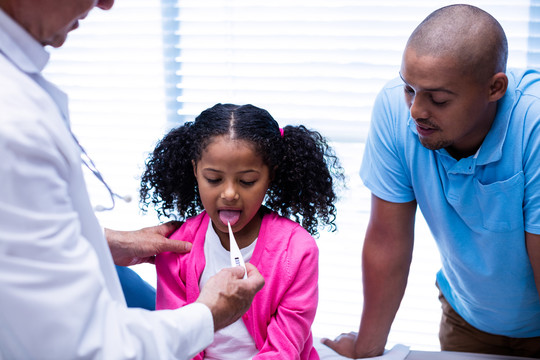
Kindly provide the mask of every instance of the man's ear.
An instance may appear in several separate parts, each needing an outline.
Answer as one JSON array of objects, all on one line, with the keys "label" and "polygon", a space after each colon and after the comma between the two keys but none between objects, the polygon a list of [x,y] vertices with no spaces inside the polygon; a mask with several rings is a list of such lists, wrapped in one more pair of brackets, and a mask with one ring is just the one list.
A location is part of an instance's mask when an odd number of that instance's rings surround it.
[{"label": "man's ear", "polygon": [[506,92],[508,84],[508,79],[505,73],[499,72],[492,76],[490,83],[489,94],[489,101],[495,102],[502,98]]}]

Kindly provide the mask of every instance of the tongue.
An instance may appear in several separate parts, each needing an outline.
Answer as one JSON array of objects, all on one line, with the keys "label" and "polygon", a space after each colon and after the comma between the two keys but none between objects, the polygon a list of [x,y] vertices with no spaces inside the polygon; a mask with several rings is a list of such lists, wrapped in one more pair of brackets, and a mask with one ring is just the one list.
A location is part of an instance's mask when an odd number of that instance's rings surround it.
[{"label": "tongue", "polygon": [[226,225],[229,221],[231,225],[232,227],[239,219],[240,215],[240,211],[236,210],[221,210],[219,213],[220,220]]}]

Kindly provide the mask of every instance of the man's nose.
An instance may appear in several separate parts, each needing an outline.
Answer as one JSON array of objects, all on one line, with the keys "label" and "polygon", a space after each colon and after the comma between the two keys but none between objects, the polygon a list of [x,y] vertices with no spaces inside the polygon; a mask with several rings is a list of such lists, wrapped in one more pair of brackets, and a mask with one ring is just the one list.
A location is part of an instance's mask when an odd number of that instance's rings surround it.
[{"label": "man's nose", "polygon": [[417,119],[425,119],[429,118],[429,113],[426,106],[425,101],[420,97],[417,96],[412,99],[411,98],[410,107],[410,113],[412,118]]},{"label": "man's nose", "polygon": [[114,1],[116,0],[98,0],[96,7],[97,7],[103,10],[107,10],[111,9],[114,4]]}]

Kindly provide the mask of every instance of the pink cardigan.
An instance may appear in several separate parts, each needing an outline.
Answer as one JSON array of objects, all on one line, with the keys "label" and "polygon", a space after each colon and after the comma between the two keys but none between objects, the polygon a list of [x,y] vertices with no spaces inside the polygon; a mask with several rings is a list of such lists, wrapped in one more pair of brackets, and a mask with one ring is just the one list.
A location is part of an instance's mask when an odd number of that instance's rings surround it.
[{"label": "pink cardigan", "polygon": [[[259,351],[253,359],[294,359],[311,360],[320,359],[313,345],[313,338],[310,329],[315,317],[318,300],[318,248],[312,236],[298,224],[272,212],[263,217],[258,239],[250,262],[258,268],[265,280],[265,286],[255,297],[251,307],[242,318]],[[193,242],[192,251],[186,254],[166,253],[158,255],[156,259],[157,279],[157,309],[173,309],[194,302],[199,294],[199,279],[205,266],[204,247],[205,237],[210,218],[205,212],[187,220],[184,225],[173,234],[170,238]],[[203,359],[203,353],[194,358]]]}]

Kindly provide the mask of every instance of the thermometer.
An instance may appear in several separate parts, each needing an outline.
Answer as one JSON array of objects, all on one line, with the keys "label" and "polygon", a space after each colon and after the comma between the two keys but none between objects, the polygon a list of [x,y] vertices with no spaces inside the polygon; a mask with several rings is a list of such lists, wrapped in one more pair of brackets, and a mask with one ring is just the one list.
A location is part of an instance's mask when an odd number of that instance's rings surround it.
[{"label": "thermometer", "polygon": [[245,263],[237,243],[233,234],[233,232],[229,221],[228,224],[229,233],[230,247],[230,252],[231,266],[234,267],[239,266],[243,267],[245,271],[243,279],[247,279],[247,270],[245,266]]}]

